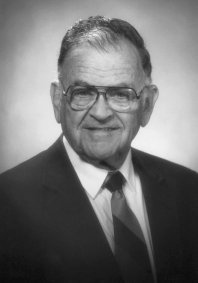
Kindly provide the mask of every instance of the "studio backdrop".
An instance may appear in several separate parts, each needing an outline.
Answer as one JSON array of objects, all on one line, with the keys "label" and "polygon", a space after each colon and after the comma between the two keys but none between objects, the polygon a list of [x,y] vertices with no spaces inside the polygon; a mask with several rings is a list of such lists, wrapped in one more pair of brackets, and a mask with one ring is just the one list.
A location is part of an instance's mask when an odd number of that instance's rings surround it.
[{"label": "studio backdrop", "polygon": [[105,15],[109,17],[116,17],[127,21],[134,25],[143,37],[150,52],[153,69],[153,83],[158,86],[160,95],[155,107],[154,112],[148,125],[139,132],[132,145],[137,148],[173,161],[198,171],[198,0],[193,0],[82,0],[0,0],[0,54],[1,58],[0,93],[0,173],[31,157],[50,146],[59,137],[62,128],[55,121],[49,93],[50,82],[57,78],[57,60],[61,41],[67,29],[79,19],[84,19],[91,15]]}]

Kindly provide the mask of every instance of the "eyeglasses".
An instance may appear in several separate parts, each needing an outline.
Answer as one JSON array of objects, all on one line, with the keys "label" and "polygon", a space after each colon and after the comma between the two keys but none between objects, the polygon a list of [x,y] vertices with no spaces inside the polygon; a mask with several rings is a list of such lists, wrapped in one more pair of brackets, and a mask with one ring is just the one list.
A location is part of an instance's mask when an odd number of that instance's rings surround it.
[{"label": "eyeglasses", "polygon": [[[138,94],[133,88],[119,87],[106,87],[94,86],[90,86],[70,85],[66,92],[64,89],[63,93],[66,97],[72,109],[79,111],[86,110],[92,107],[99,97],[99,95],[103,95],[109,106],[114,110],[118,112],[127,112],[132,110],[135,108],[137,101],[140,97],[141,90]],[[97,89],[104,89],[102,92]]]}]

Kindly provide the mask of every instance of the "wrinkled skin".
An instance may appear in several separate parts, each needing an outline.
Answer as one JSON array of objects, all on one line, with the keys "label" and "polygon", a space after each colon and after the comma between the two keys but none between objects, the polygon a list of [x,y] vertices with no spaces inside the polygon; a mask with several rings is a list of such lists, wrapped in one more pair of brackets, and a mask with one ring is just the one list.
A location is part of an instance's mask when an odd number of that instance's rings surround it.
[{"label": "wrinkled skin", "polygon": [[[145,76],[141,66],[139,55],[135,47],[130,42],[124,42],[117,48],[110,47],[107,52],[100,51],[86,45],[73,49],[66,58],[61,73],[62,79],[62,84],[59,82],[52,83],[51,94],[56,119],[62,126],[63,132],[71,146],[82,159],[98,167],[114,170],[120,167],[124,161],[129,150],[132,142],[138,131],[141,126],[145,126],[148,122],[158,95],[158,91],[155,85],[151,85],[145,88],[146,82]],[[143,88],[141,98],[137,101],[133,110],[126,113],[117,112],[111,109],[102,95],[100,95],[98,100],[90,109],[81,111],[76,111],[71,108],[67,100],[63,94],[63,85],[65,90],[74,83],[98,86],[122,86],[134,88],[138,94]]]}]

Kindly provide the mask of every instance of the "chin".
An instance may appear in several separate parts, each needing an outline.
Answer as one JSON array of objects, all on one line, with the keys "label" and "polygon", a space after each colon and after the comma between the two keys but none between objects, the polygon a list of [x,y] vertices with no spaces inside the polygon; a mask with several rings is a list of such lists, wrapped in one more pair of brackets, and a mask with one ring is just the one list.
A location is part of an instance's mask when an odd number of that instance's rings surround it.
[{"label": "chin", "polygon": [[103,150],[104,151],[99,151],[89,152],[87,156],[88,156],[92,159],[93,159],[102,160],[100,161],[105,160],[111,158],[116,155],[115,154],[114,152],[105,151]]},{"label": "chin", "polygon": [[90,160],[91,161],[99,162],[104,161],[104,162],[108,160],[116,160],[119,154],[116,150],[109,147],[107,148],[103,148],[105,147],[99,148],[96,147],[91,150],[90,148],[86,151],[84,152],[86,156],[86,158]]},{"label": "chin", "polygon": [[116,154],[119,151],[118,146],[114,145],[116,144],[110,143],[97,143],[99,144],[95,144],[91,147],[87,148],[88,150],[89,151],[93,153],[94,155],[98,156],[98,159],[101,155],[101,158],[106,157],[108,158],[109,157]]}]

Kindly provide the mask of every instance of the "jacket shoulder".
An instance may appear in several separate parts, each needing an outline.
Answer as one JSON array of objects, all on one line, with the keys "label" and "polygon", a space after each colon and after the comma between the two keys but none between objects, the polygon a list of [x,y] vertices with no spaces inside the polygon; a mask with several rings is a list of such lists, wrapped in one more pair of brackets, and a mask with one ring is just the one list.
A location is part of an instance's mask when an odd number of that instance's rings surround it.
[{"label": "jacket shoulder", "polygon": [[198,173],[195,171],[188,168],[184,166],[173,162],[142,151],[133,148],[132,151],[135,156],[141,163],[146,164],[147,167],[162,173],[163,175],[167,177],[178,178],[194,178],[198,180]]},{"label": "jacket shoulder", "polygon": [[52,160],[56,165],[58,159],[59,160],[65,159],[61,156],[64,155],[64,146],[62,142],[62,136],[60,136],[48,149],[41,152],[35,156],[20,164],[6,171],[0,175],[0,187],[14,187],[22,185],[24,187],[27,183],[29,187],[30,186],[34,186],[41,183],[42,181],[44,171],[47,163]]},{"label": "jacket shoulder", "polygon": [[41,173],[43,164],[43,160],[46,153],[46,151],[43,151],[35,156],[10,169],[6,171],[0,175],[0,185],[7,184],[11,184],[11,183],[15,184],[21,182],[25,182],[23,181],[28,180],[30,183],[32,178],[34,178],[35,181],[35,176],[39,176]]}]

